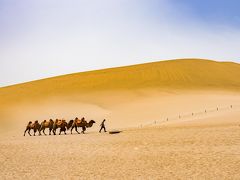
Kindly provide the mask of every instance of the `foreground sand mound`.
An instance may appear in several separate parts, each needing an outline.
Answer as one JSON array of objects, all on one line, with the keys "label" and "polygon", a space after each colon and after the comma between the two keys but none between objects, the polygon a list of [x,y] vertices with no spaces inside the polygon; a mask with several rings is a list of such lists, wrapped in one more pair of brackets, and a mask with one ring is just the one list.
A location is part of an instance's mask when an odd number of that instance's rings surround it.
[{"label": "foreground sand mound", "polygon": [[[144,128],[127,130],[123,133],[112,135],[105,133],[101,134],[97,132],[89,133],[85,135],[71,134],[73,135],[24,137],[17,132],[9,132],[9,135],[0,136],[0,144],[1,150],[0,157],[1,167],[0,176],[4,179],[15,179],[20,177],[23,179],[96,179],[239,179],[240,175],[239,167],[240,165],[240,142],[239,144],[240,131],[239,122],[240,112],[229,113],[213,118],[203,118],[198,121],[181,123],[165,124],[151,128]],[[55,170],[61,168],[60,172]]]}]

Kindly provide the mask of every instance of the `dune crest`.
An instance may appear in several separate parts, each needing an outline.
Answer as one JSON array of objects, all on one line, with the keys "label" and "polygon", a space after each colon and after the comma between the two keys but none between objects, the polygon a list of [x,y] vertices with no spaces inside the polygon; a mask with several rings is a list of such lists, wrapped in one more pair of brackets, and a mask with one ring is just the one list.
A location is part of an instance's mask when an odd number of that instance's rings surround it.
[{"label": "dune crest", "polygon": [[231,90],[240,91],[240,64],[229,62],[218,62],[209,60],[195,59],[180,59],[176,60],[162,61],[136,65],[92,71],[72,74],[49,78],[11,86],[0,88],[1,101],[13,101],[17,99],[21,100],[21,99],[63,95],[86,93],[110,90],[131,90],[145,88],[159,89],[163,91],[174,90],[178,89],[183,90],[215,89],[226,90]]}]

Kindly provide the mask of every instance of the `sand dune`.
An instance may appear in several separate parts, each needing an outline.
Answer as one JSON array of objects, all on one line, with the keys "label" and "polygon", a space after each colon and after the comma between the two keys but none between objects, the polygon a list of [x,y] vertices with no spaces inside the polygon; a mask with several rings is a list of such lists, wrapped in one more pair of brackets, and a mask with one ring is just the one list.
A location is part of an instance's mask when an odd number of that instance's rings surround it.
[{"label": "sand dune", "polygon": [[[56,179],[122,179],[239,179],[240,145],[239,141],[240,133],[240,65],[235,63],[219,62],[195,59],[185,59],[159,62],[66,75],[7,87],[0,88],[0,146],[1,178],[6,179],[20,178],[27,179],[35,178]],[[23,131],[28,121],[61,118],[69,120],[77,117],[84,117],[88,120],[93,119],[97,122],[91,129],[87,129],[87,135],[48,136],[23,137]],[[101,134],[97,133],[100,122],[106,117],[107,129],[120,129],[124,132],[117,135]],[[60,167],[60,171],[56,172]]]},{"label": "sand dune", "polygon": [[122,67],[72,74],[40,80],[12,86],[5,87],[0,89],[1,101],[7,104],[15,102],[17,100],[22,100],[31,99],[32,102],[36,98],[38,98],[71,95],[79,95],[94,92],[117,90],[151,89],[159,89],[166,92],[173,90],[192,90],[207,89],[234,90],[239,91],[240,87],[240,65],[236,63],[226,62],[217,62],[208,60],[190,59],[184,59],[180,60],[163,61],[151,63]]},{"label": "sand dune", "polygon": [[[216,92],[221,96],[221,92],[227,92],[232,97],[236,97],[240,89],[240,65],[235,63],[225,62],[218,62],[206,60],[194,59],[184,59],[182,60],[162,61],[158,62],[101,70],[72,74],[40,80],[12,86],[0,88],[0,117],[7,122],[17,118],[27,121],[34,118],[40,119],[52,117],[57,117],[74,118],[74,116],[87,116],[90,118],[96,118],[100,119],[106,116],[110,118],[114,117],[119,119],[123,117],[131,123],[132,116],[128,118],[129,112],[121,112],[121,110],[135,103],[139,103],[144,104],[145,101],[149,101],[149,109],[156,109],[152,111],[156,115],[168,111],[162,106],[170,102],[175,102],[174,98],[167,97],[180,97],[177,95],[181,95],[183,103],[188,97],[184,97],[186,94],[196,96],[203,94],[209,94],[213,97]],[[158,101],[162,103],[161,108],[165,111],[160,111],[155,107],[159,105]],[[207,108],[203,106],[212,106],[209,102],[198,108]],[[218,101],[219,105],[233,102]],[[183,107],[179,101],[175,107]],[[150,99],[158,99],[152,103]],[[175,113],[181,113],[184,109],[179,111]],[[22,116],[26,112],[28,112],[26,116]],[[157,118],[158,116],[149,117],[150,118]],[[143,114],[143,119],[147,117]],[[32,112],[38,111],[37,114]],[[141,107],[146,107],[146,104]]]}]

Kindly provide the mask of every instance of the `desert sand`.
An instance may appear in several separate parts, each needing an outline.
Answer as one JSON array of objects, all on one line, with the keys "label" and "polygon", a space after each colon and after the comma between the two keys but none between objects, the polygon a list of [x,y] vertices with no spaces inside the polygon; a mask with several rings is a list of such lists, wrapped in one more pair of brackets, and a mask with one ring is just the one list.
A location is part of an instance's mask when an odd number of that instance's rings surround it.
[{"label": "desert sand", "polygon": [[207,118],[202,117],[195,121],[173,122],[166,123],[156,126],[140,128],[126,129],[122,133],[113,135],[107,134],[100,134],[96,132],[89,132],[84,135],[72,134],[74,135],[23,137],[21,132],[10,132],[0,137],[0,143],[1,151],[0,155],[1,167],[1,178],[6,179],[28,179],[32,178],[41,179],[163,179],[239,179],[240,175],[239,169],[240,163],[240,129],[239,125],[240,109],[229,111],[223,115]]},{"label": "desert sand", "polygon": [[[5,179],[138,179],[240,179],[240,153],[240,65],[233,63],[220,63],[212,61],[192,59],[194,60],[178,60],[161,62],[68,75],[0,88],[0,116],[1,120],[0,137],[0,178]],[[23,136],[23,132],[28,121],[61,118],[68,120],[84,116],[87,120],[94,119],[97,123],[84,134],[74,134],[50,136]],[[123,130],[118,134],[98,133],[100,123],[105,118],[107,119],[106,124],[107,130]]]}]

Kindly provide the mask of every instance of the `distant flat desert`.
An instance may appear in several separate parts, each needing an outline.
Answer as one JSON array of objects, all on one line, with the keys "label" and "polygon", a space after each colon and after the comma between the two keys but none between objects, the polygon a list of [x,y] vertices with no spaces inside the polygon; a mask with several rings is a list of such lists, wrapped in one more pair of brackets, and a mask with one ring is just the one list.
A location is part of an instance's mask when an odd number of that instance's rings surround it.
[{"label": "distant flat desert", "polygon": [[[0,137],[0,178],[5,179],[143,179],[240,179],[240,153],[240,65],[235,63],[222,63],[206,60],[189,59],[167,61],[117,68],[75,74],[57,77],[6,87],[0,88],[0,116],[1,120]],[[45,136],[22,136],[28,121],[62,118],[69,120],[76,117],[85,117],[87,121],[94,119],[97,123],[91,128],[87,129],[86,134],[80,134],[67,132],[67,135]],[[98,133],[100,122],[106,118],[106,130],[122,130],[119,134]]]}]

